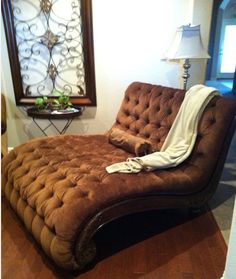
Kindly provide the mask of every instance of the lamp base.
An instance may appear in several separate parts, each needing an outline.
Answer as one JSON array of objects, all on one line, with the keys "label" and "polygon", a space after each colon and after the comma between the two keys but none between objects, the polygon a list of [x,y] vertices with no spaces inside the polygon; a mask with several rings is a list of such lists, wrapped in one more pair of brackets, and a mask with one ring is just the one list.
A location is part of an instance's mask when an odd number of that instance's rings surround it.
[{"label": "lamp base", "polygon": [[190,66],[191,68],[191,65],[189,61],[189,59],[185,59],[185,61],[183,65],[184,71],[183,75],[182,76],[182,77],[184,81],[183,85],[183,89],[186,90],[187,88],[187,81],[190,76],[189,71],[188,73]]}]

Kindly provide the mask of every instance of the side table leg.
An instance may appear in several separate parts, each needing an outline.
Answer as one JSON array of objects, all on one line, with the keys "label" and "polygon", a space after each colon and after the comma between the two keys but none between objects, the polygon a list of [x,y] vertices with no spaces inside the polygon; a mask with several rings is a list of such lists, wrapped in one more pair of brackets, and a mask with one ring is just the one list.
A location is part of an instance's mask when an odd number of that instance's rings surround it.
[{"label": "side table leg", "polygon": [[69,127],[73,120],[73,118],[69,118],[71,119],[67,119],[67,121],[63,129],[61,130],[58,129],[51,119],[49,119],[49,120],[51,124],[57,131],[60,135],[65,133]]},{"label": "side table leg", "polygon": [[45,130],[51,126],[51,122],[46,128],[42,129],[37,122],[33,116],[33,121],[36,125],[42,132],[46,137],[47,135],[45,132]]}]

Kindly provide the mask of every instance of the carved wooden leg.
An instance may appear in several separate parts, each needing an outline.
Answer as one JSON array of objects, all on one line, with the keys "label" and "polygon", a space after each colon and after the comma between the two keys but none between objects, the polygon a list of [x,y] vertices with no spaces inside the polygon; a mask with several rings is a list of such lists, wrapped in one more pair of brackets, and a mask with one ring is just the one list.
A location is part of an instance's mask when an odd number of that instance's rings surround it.
[{"label": "carved wooden leg", "polygon": [[80,270],[82,269],[93,260],[96,254],[96,247],[95,243],[93,239],[91,239],[89,243],[87,245],[80,247],[79,243],[76,247],[75,254],[76,252],[76,258],[78,266],[79,271]]}]

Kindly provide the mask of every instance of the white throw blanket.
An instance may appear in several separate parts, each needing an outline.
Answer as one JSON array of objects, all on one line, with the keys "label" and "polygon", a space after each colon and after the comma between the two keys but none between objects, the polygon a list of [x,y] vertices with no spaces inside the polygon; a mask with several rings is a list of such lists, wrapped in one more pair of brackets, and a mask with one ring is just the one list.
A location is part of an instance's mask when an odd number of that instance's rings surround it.
[{"label": "white throw blanket", "polygon": [[149,171],[166,168],[175,167],[184,161],[191,153],[194,146],[197,134],[198,123],[203,112],[208,103],[214,96],[219,95],[218,91],[214,88],[201,85],[195,85],[187,91],[178,113],[166,138],[160,152],[155,152],[151,154],[140,157],[128,158],[126,162],[116,163],[107,167],[106,170],[109,173],[119,172],[128,173],[136,173],[142,170]]}]

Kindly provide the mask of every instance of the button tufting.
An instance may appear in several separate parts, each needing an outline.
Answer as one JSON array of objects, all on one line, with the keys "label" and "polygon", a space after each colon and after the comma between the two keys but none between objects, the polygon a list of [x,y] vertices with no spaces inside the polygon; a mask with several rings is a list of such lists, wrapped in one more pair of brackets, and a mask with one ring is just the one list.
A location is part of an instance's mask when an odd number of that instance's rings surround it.
[{"label": "button tufting", "polygon": [[58,207],[62,207],[64,203],[63,202],[61,199],[58,204]]},{"label": "button tufting", "polygon": [[78,183],[76,183],[72,181],[70,181],[71,182],[70,185],[71,189],[72,188],[78,185],[76,184]]},{"label": "button tufting", "polygon": [[89,194],[89,192],[81,191],[80,194],[81,198],[82,196],[83,198],[88,196]]},{"label": "button tufting", "polygon": [[198,134],[197,137],[197,139],[198,141],[202,139],[203,135],[202,134]]},{"label": "button tufting", "polygon": [[212,126],[216,121],[216,119],[215,118],[211,118],[209,121],[209,122]]},{"label": "button tufting", "polygon": [[54,225],[51,229],[52,233],[55,234],[56,234],[56,230]]}]

